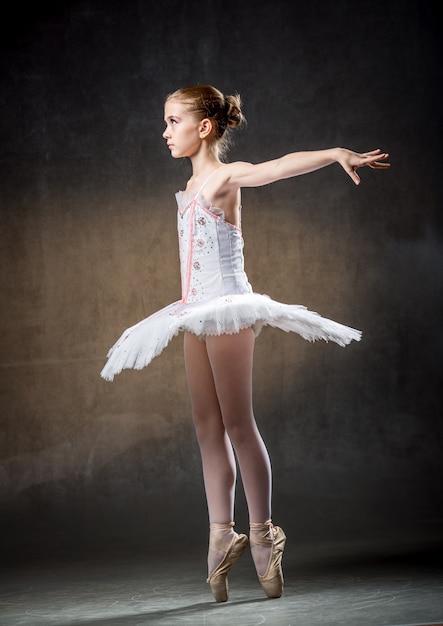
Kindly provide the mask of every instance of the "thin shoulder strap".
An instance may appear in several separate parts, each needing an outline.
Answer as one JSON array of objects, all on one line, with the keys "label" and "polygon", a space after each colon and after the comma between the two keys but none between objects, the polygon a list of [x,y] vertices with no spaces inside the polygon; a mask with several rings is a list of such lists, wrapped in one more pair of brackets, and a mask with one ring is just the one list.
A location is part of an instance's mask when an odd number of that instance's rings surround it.
[{"label": "thin shoulder strap", "polygon": [[214,169],[205,180],[195,195],[196,198],[199,194],[200,194],[207,183],[212,177],[219,168]]}]

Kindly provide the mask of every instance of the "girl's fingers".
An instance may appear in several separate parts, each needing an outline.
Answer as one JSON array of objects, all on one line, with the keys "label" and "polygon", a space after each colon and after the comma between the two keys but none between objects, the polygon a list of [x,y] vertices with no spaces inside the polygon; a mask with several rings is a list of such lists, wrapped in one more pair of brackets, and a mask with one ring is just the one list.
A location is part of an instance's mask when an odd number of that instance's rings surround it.
[{"label": "girl's fingers", "polygon": [[375,155],[379,155],[381,154],[381,150],[379,149],[378,149],[364,153],[363,154],[362,156],[370,157]]},{"label": "girl's fingers", "polygon": [[390,156],[389,155],[388,153],[380,153],[376,155],[372,154],[369,157],[369,154],[365,155],[368,161],[366,164],[373,168],[386,168],[390,167],[390,163],[382,162],[382,160],[386,159]]},{"label": "girl's fingers", "polygon": [[377,169],[385,169],[390,167],[390,164],[388,163],[373,162],[368,164],[370,168]]},{"label": "girl's fingers", "polygon": [[347,171],[348,174],[355,184],[358,185],[360,184],[360,178],[357,173],[355,168]]}]

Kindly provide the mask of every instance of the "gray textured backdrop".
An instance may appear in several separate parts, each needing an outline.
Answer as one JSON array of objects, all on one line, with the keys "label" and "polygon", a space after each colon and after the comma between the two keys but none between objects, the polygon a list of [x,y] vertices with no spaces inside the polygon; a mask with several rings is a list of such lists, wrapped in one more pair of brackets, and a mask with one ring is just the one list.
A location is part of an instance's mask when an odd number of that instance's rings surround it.
[{"label": "gray textured backdrop", "polygon": [[[338,166],[243,194],[247,273],[255,289],[284,302],[301,303],[331,318],[364,330],[363,341],[343,349],[265,328],[258,341],[255,365],[255,405],[257,418],[271,454],[275,475],[274,519],[296,540],[359,539],[402,532],[426,539],[438,535],[442,525],[441,331],[442,295],[442,220],[438,192],[441,175],[441,118],[437,90],[441,77],[435,3],[414,1],[357,2],[345,1],[282,2],[89,0],[82,2],[39,3],[24,13],[17,11],[2,24],[1,129],[1,352],[0,493],[2,530],[8,544],[43,545],[102,539],[117,542],[151,540],[153,526],[178,539],[207,524],[200,464],[184,379],[181,336],[143,372],[124,372],[111,385],[98,377],[108,348],[126,327],[180,297],[174,192],[185,184],[190,165],[172,160],[162,138],[164,96],[181,85],[209,81],[227,93],[238,91],[243,97],[248,126],[237,133],[230,157],[256,162],[291,151],[343,145],[360,151],[380,147],[393,155],[389,173],[362,171],[362,187],[356,188]],[[243,528],[247,520],[240,484],[237,523]]]}]

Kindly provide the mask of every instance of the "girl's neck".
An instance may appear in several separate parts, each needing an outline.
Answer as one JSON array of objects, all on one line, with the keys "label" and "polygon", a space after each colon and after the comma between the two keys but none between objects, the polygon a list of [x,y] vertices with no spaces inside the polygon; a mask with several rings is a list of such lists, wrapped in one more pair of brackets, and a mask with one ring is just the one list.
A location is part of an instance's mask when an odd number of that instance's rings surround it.
[{"label": "girl's neck", "polygon": [[219,167],[222,163],[216,155],[206,150],[204,152],[200,151],[196,154],[190,157],[192,168],[192,175],[191,177],[194,181],[204,177],[208,175],[215,169]]}]

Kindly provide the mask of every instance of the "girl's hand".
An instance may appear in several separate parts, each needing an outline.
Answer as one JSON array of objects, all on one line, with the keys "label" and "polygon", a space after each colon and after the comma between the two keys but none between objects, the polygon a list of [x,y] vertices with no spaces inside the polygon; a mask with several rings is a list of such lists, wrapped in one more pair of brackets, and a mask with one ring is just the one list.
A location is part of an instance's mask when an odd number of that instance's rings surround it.
[{"label": "girl's hand", "polygon": [[389,157],[389,154],[383,152],[379,149],[360,154],[344,148],[340,148],[339,151],[338,161],[348,175],[349,175],[356,185],[360,185],[360,178],[357,173],[358,169],[365,166],[369,166],[373,169],[386,169],[390,167],[390,163],[382,162]]}]

